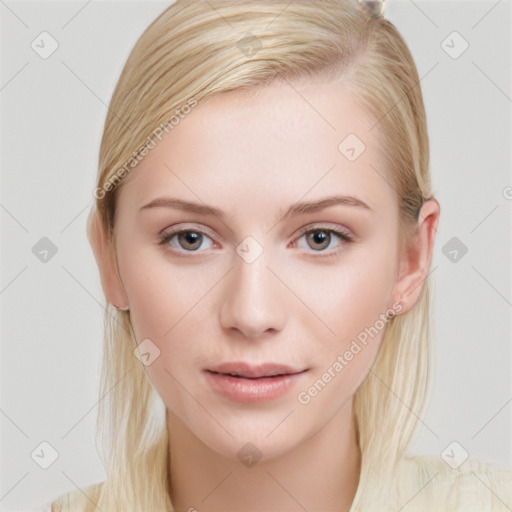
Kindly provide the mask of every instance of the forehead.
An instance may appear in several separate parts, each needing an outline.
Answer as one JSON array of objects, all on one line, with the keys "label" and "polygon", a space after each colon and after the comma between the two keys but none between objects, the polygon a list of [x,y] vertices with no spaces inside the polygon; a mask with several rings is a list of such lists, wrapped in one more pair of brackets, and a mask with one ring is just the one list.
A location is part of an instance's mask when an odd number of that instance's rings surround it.
[{"label": "forehead", "polygon": [[373,129],[375,121],[340,83],[311,81],[292,82],[280,81],[266,86],[219,95],[199,104],[162,138],[133,171],[122,188],[121,195],[130,196],[130,201],[141,205],[168,191],[192,200],[201,200],[209,204],[228,204],[259,207],[272,201],[291,203],[304,197],[336,192],[355,193],[378,200],[378,188],[383,189],[385,171],[380,153],[379,130]]}]

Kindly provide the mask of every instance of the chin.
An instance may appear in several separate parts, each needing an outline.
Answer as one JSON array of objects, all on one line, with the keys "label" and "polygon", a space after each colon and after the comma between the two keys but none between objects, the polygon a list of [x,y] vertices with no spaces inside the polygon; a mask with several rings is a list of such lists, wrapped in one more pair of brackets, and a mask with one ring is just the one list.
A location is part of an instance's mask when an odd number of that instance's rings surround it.
[{"label": "chin", "polygon": [[193,432],[202,442],[212,450],[226,458],[244,463],[250,467],[258,458],[263,462],[280,456],[295,448],[301,441],[294,425],[284,425],[289,420],[282,421],[286,413],[277,420],[270,421],[266,420],[255,421],[249,418],[245,421],[237,419],[231,424],[227,422],[222,423],[227,431],[221,428],[211,429],[211,427],[205,430]]}]

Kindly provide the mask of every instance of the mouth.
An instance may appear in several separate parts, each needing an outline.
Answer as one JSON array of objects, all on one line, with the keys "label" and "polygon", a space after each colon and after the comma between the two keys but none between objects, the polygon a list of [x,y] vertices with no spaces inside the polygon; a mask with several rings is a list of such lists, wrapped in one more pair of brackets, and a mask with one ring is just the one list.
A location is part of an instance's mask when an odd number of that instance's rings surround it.
[{"label": "mouth", "polygon": [[226,363],[204,370],[205,381],[213,391],[232,402],[250,403],[274,401],[288,394],[302,379],[302,374],[306,373],[309,369],[299,369],[284,365],[272,363],[268,363],[256,366],[252,366],[246,363],[240,362],[236,363]]},{"label": "mouth", "polygon": [[[296,373],[281,373],[274,375],[263,375],[252,377],[235,374],[231,373],[226,373],[216,372],[209,370],[205,370],[213,374],[228,376],[240,379],[252,380],[256,380],[266,378],[276,378],[286,376],[293,375]],[[301,372],[296,372],[299,373],[303,373]]]},{"label": "mouth", "polygon": [[242,379],[249,379],[274,378],[293,375],[305,372],[305,369],[296,369],[287,365],[272,363],[266,363],[254,366],[243,362],[236,362],[232,363],[224,363],[205,370],[211,373],[225,375]]}]

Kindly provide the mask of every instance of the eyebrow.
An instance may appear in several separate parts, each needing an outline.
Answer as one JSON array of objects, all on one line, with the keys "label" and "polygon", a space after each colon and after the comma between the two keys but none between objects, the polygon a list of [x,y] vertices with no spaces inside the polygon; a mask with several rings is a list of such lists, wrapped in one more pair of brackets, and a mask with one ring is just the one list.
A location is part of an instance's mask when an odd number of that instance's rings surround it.
[{"label": "eyebrow", "polygon": [[[279,218],[286,218],[302,214],[312,213],[337,205],[342,205],[356,207],[372,212],[375,212],[369,205],[357,197],[342,195],[328,196],[312,202],[298,202],[291,205],[283,215],[281,210]],[[204,204],[193,202],[171,197],[161,197],[153,200],[149,203],[141,207],[139,212],[147,209],[160,207],[171,208],[203,215],[212,215],[224,219],[227,217],[227,213],[218,208]]]}]

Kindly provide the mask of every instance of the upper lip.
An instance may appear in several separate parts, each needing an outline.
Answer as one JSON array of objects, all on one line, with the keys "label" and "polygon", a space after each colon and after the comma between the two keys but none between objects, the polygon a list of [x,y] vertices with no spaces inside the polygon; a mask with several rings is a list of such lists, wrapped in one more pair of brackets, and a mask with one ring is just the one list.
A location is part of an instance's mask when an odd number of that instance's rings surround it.
[{"label": "upper lip", "polygon": [[208,371],[225,374],[230,374],[247,378],[257,378],[280,375],[293,374],[299,373],[305,370],[298,370],[287,365],[272,363],[266,363],[257,365],[253,365],[243,362],[227,362],[207,369]]}]

